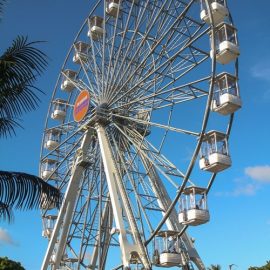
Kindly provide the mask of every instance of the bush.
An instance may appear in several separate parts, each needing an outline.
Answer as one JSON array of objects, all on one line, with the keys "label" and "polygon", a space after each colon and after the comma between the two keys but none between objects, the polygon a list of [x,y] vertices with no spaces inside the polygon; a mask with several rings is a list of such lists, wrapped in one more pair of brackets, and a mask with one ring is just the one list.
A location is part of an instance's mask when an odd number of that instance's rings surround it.
[{"label": "bush", "polygon": [[266,265],[259,267],[251,267],[247,270],[270,270],[270,261],[267,261]]},{"label": "bush", "polygon": [[18,262],[13,261],[9,259],[8,258],[8,257],[0,257],[0,270],[25,270],[24,266],[23,268],[22,265]]}]

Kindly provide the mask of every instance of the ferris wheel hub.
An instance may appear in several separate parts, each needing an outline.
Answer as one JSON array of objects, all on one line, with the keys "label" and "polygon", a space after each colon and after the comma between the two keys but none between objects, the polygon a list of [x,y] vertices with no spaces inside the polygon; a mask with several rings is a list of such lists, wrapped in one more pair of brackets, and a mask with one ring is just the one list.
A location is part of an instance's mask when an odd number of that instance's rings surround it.
[{"label": "ferris wheel hub", "polygon": [[100,124],[104,126],[108,125],[110,122],[110,112],[108,108],[108,104],[106,103],[102,103],[102,104],[97,106],[94,110],[93,113],[93,117],[92,117],[87,125],[88,126],[92,126],[92,127],[96,125],[96,124]]}]

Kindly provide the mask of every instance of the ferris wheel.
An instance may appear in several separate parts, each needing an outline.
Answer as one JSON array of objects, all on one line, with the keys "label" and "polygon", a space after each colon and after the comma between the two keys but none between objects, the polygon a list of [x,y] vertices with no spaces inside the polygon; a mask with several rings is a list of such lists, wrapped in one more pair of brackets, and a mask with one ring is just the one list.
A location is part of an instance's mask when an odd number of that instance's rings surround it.
[{"label": "ferris wheel", "polygon": [[45,125],[40,161],[40,176],[61,191],[65,195],[60,211],[52,204],[42,204],[43,237],[48,238],[48,246],[41,269],[154,269],[158,267],[176,267],[184,269],[206,269],[187,232],[188,226],[197,226],[208,222],[210,217],[207,201],[207,196],[217,173],[231,166],[228,142],[234,112],[241,107],[238,83],[238,63],[239,49],[236,30],[233,24],[226,0],[95,0],[90,12],[78,33],[66,57],[52,96]]}]

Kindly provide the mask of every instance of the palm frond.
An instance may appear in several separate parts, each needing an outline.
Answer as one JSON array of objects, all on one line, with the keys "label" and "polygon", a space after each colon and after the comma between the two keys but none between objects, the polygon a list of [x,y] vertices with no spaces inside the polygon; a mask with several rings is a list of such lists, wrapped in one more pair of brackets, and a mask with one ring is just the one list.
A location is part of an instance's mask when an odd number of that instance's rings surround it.
[{"label": "palm frond", "polygon": [[19,172],[14,172],[0,171],[0,202],[12,208],[25,210],[28,209],[32,209],[41,207],[41,205],[48,205],[52,204],[59,208],[61,204],[62,198],[60,191],[56,188],[50,185],[38,177],[33,175]]},{"label": "palm frond", "polygon": [[215,265],[211,264],[210,267],[207,268],[207,270],[221,270],[221,266],[219,264]]},{"label": "palm frond", "polygon": [[0,56],[0,111],[2,116],[15,118],[22,115],[22,113],[34,110],[38,107],[39,101],[38,94],[43,92],[34,86],[37,78],[45,69],[47,65],[47,58],[45,54],[35,46],[42,42],[38,41],[29,43],[27,37],[18,36],[13,42],[12,46],[6,50],[2,56]]},{"label": "palm frond", "polygon": [[0,116],[3,117],[12,117],[12,118],[20,116],[25,112],[34,110],[37,108],[40,101],[39,96],[38,98],[37,94],[32,90],[35,89],[39,92],[41,92],[40,90],[35,87],[31,85],[26,85],[23,81],[19,84],[15,85],[11,88],[4,86],[3,85],[2,92],[0,89]]},{"label": "palm frond", "polygon": [[13,136],[11,135],[16,135],[15,130],[17,128],[22,126],[16,121],[10,118],[4,118],[0,117],[0,138],[5,138]]},{"label": "palm frond", "polygon": [[8,221],[10,224],[14,219],[14,217],[12,209],[7,205],[1,202],[0,203],[0,220]]},{"label": "palm frond", "polygon": [[0,22],[2,17],[3,12],[3,8],[5,4],[7,1],[5,0],[1,0],[0,3]]}]

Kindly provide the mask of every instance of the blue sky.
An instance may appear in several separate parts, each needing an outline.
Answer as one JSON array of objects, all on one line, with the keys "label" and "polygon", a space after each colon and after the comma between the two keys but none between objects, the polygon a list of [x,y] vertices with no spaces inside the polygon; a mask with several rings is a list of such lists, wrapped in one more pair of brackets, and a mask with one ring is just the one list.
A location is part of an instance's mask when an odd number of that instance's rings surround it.
[{"label": "blue sky", "polygon": [[[196,240],[196,247],[206,265],[220,263],[225,270],[232,263],[238,265],[238,269],[246,269],[252,265],[262,265],[269,259],[270,225],[269,195],[270,189],[270,161],[269,157],[270,147],[269,141],[270,129],[269,121],[270,111],[270,21],[269,17],[270,1],[262,0],[255,4],[253,0],[239,1],[228,0],[235,24],[238,30],[241,51],[240,64],[240,89],[244,107],[236,114],[230,141],[230,148],[233,161],[233,167],[219,174],[208,199],[211,213],[211,221],[206,225],[191,229],[190,233]],[[90,0],[71,1],[63,0],[54,1],[10,0],[5,10],[3,20],[0,25],[1,41],[0,51],[3,51],[18,34],[28,35],[30,40],[46,40],[42,47],[50,57],[50,63],[46,72],[39,80],[37,85],[47,94],[41,96],[42,102],[38,111],[25,115],[23,123],[24,130],[17,130],[17,137],[0,141],[0,169],[5,170],[22,171],[38,175],[38,168],[41,139],[48,106],[54,85],[66,53],[72,42],[77,31],[89,12]],[[30,212],[16,212],[14,224],[0,223],[0,256],[7,256],[22,263],[27,270],[39,270],[46,247],[46,240],[41,237],[41,221],[39,211]]]}]

